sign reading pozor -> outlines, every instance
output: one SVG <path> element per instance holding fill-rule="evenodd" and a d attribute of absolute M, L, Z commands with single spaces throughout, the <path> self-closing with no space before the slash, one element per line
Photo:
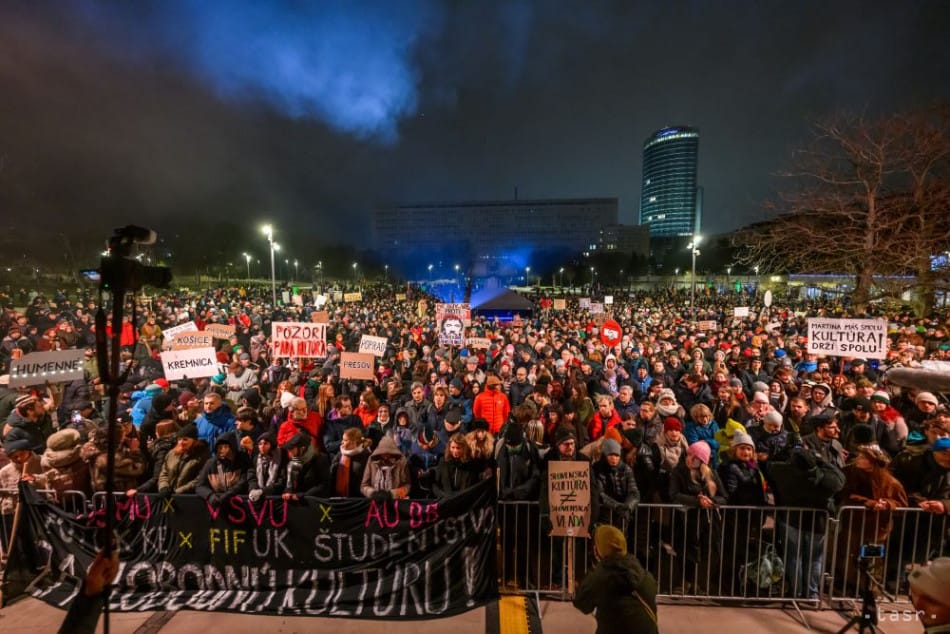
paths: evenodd
<path fill-rule="evenodd" d="M 326 335 L 326 324 L 320 323 L 286 322 L 273 322 L 272 327 L 272 343 L 275 357 L 291 357 L 296 358 L 305 357 L 323 358 L 327 356 Z"/>
<path fill-rule="evenodd" d="M 829 356 L 885 359 L 888 347 L 887 332 L 887 321 L 878 319 L 853 319 L 809 318 L 807 322 L 808 334 L 808 353 Z"/>

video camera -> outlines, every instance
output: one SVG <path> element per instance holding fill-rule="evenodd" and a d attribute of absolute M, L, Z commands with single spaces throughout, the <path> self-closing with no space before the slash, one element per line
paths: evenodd
<path fill-rule="evenodd" d="M 134 292 L 147 285 L 159 288 L 169 288 L 172 278 L 171 271 L 168 267 L 144 265 L 132 256 L 133 245 L 150 245 L 155 243 L 158 235 L 152 230 L 132 225 L 116 229 L 113 236 L 108 240 L 108 253 L 102 257 L 97 277 L 95 271 L 87 270 L 81 271 L 88 279 L 98 281 L 102 290 Z"/>

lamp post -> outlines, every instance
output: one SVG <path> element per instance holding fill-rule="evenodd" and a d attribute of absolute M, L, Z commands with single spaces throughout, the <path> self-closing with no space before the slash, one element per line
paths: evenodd
<path fill-rule="evenodd" d="M 696 257 L 700 254 L 698 247 L 701 237 L 701 236 L 694 234 L 693 239 L 689 245 L 692 257 L 691 282 L 691 292 L 690 307 L 694 306 L 695 299 L 696 275 Z"/>
<path fill-rule="evenodd" d="M 297 280 L 298 274 L 298 266 L 299 262 L 296 258 L 293 263 L 295 272 L 294 275 L 294 282 L 298 281 Z"/>
<path fill-rule="evenodd" d="M 430 286 L 432 282 L 432 272 L 434 267 L 433 264 L 429 264 L 427 268 L 428 272 L 428 275 Z"/>
<path fill-rule="evenodd" d="M 387 283 L 388 281 L 388 271 L 389 265 L 387 264 L 385 265 L 384 266 L 384 278 Z"/>
<path fill-rule="evenodd" d="M 530 286 L 530 275 L 531 267 L 526 265 L 525 269 L 526 273 L 525 278 L 526 286 Z"/>
<path fill-rule="evenodd" d="M 563 290 L 563 278 L 564 268 L 560 266 L 559 271 L 559 285 Z"/>
<path fill-rule="evenodd" d="M 756 278 L 755 279 L 756 291 L 754 292 L 758 293 L 759 289 L 759 272 L 760 268 L 758 264 L 753 267 L 755 274 Z"/>
<path fill-rule="evenodd" d="M 352 264 L 352 268 L 354 273 L 354 281 L 358 281 L 358 275 L 357 271 L 358 267 L 358 263 L 357 262 L 353 262 Z"/>
<path fill-rule="evenodd" d="M 262 231 L 267 238 L 270 249 L 271 272 L 272 290 L 272 306 L 276 308 L 276 284 L 275 261 L 275 252 L 279 250 L 279 246 L 275 244 L 273 237 L 274 233 L 272 225 L 269 224 L 262 227 Z"/>
<path fill-rule="evenodd" d="M 289 259 L 284 259 L 285 267 L 285 272 L 286 278 L 290 278 L 289 271 Z"/>
<path fill-rule="evenodd" d="M 595 267 L 591 266 L 593 267 L 590 267 L 591 275 L 591 292 L 593 292 L 594 283 L 595 271 Z"/>
<path fill-rule="evenodd" d="M 251 254 L 246 253 L 242 254 L 246 261 L 247 269 L 247 280 L 250 281 L 251 274 L 250 273 L 250 265 L 252 258 Z"/>

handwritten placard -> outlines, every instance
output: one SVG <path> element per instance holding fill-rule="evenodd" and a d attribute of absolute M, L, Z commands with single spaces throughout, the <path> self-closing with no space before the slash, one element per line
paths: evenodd
<path fill-rule="evenodd" d="M 228 324 L 208 323 L 205 327 L 205 332 L 210 333 L 213 338 L 228 340 L 235 334 L 235 326 Z"/>
<path fill-rule="evenodd" d="M 84 378 L 83 364 L 85 352 L 81 349 L 31 353 L 12 361 L 10 372 L 9 387 L 13 388 L 26 386 L 41 385 L 47 382 L 52 383 L 62 383 Z"/>
<path fill-rule="evenodd" d="M 213 347 L 213 335 L 209 332 L 193 331 L 177 332 L 171 340 L 171 349 L 176 350 L 192 349 L 209 347 Z"/>
<path fill-rule="evenodd" d="M 275 357 L 316 358 L 323 358 L 327 356 L 326 335 L 326 324 L 320 323 L 292 322 L 273 322 L 272 327 L 272 341 Z"/>
<path fill-rule="evenodd" d="M 550 461 L 548 469 L 548 498 L 551 522 L 553 526 L 551 536 L 574 537 L 589 537 L 588 528 L 590 520 L 590 464 L 585 461 Z"/>
<path fill-rule="evenodd" d="M 369 354 L 342 352 L 340 362 L 340 378 L 347 378 L 361 380 L 374 380 L 375 355 Z"/>
<path fill-rule="evenodd" d="M 366 335 L 362 335 L 359 346 L 359 353 L 372 355 L 376 357 L 384 357 L 388 344 L 388 339 L 385 337 Z"/>

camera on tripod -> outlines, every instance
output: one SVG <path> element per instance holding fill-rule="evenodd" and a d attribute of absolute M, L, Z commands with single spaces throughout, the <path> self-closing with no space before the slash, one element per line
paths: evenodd
<path fill-rule="evenodd" d="M 169 288 L 172 278 L 171 271 L 168 267 L 144 265 L 132 255 L 132 248 L 136 245 L 150 245 L 155 243 L 157 236 L 153 230 L 131 225 L 116 229 L 109 241 L 107 254 L 102 257 L 99 271 L 85 270 L 81 273 L 88 279 L 99 282 L 102 289 L 109 291 L 138 291 L 144 286 L 152 286 L 158 288 Z"/>

